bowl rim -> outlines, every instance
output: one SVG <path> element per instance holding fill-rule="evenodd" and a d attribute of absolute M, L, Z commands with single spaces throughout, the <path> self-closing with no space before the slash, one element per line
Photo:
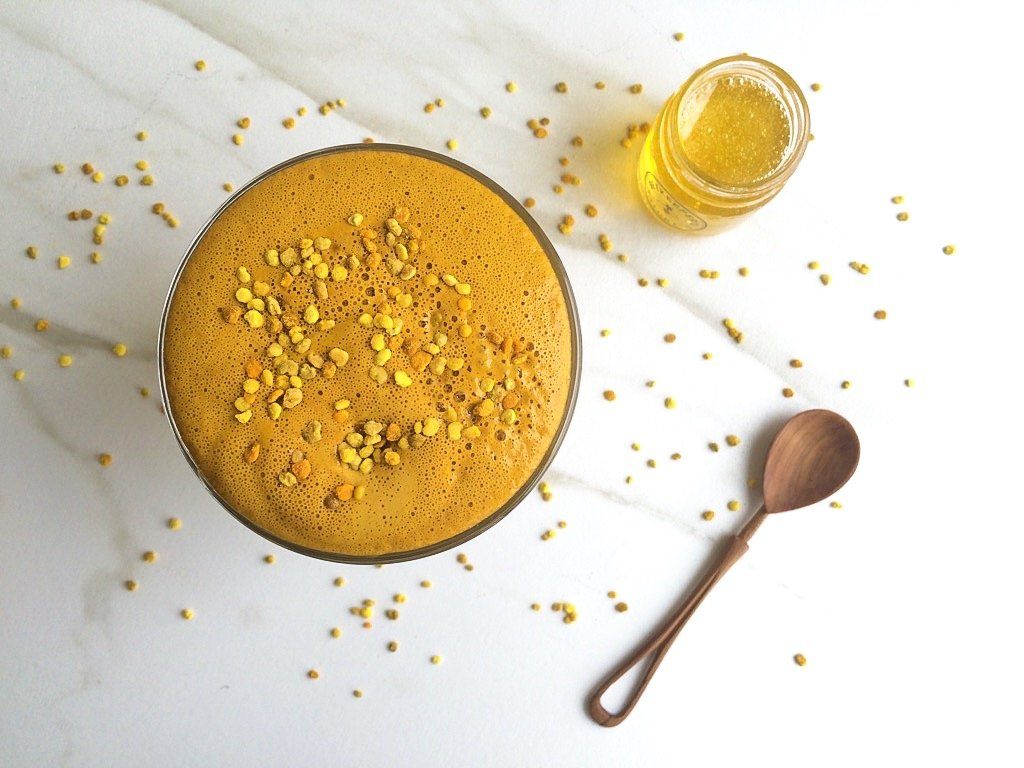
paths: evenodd
<path fill-rule="evenodd" d="M 375 143 L 342 144 L 325 147 L 291 157 L 263 171 L 236 190 L 216 209 L 199 230 L 187 248 L 174 273 L 163 306 L 157 342 L 158 378 L 163 409 L 179 447 L 191 469 L 218 503 L 237 520 L 263 538 L 291 551 L 321 560 L 350 564 L 378 565 L 416 560 L 449 550 L 471 540 L 498 523 L 526 498 L 550 466 L 565 437 L 577 402 L 582 365 L 582 339 L 577 305 L 564 265 L 550 240 L 536 221 L 519 201 L 489 177 L 463 162 L 430 150 L 401 144 Z M 199 468 L 181 434 L 174 417 L 167 388 L 164 358 L 167 323 L 172 301 L 184 270 L 199 244 L 213 225 L 238 199 L 264 180 L 280 171 L 314 158 L 352 151 L 389 152 L 410 155 L 441 163 L 469 176 L 486 187 L 510 207 L 529 228 L 546 255 L 558 279 L 569 319 L 571 350 L 569 390 L 562 418 L 547 450 L 527 480 L 503 505 L 473 526 L 453 536 L 420 548 L 376 555 L 353 555 L 322 550 L 301 545 L 276 535 L 258 525 L 233 508 L 211 484 Z"/>

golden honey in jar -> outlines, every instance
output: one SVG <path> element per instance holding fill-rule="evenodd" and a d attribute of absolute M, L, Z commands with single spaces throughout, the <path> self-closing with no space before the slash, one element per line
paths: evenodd
<path fill-rule="evenodd" d="M 696 71 L 664 105 L 647 135 L 638 164 L 638 182 L 643 200 L 652 214 L 666 225 L 692 234 L 713 234 L 734 225 L 773 199 L 791 176 L 804 153 L 809 135 L 809 112 L 804 96 L 795 81 L 780 68 L 766 60 L 740 55 L 717 60 Z"/>

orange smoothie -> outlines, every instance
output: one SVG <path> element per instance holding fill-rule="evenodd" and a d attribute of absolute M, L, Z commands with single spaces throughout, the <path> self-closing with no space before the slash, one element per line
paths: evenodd
<path fill-rule="evenodd" d="M 185 265 L 172 295 L 164 333 L 163 361 L 168 402 L 182 441 L 206 481 L 228 505 L 257 528 L 284 542 L 330 555 L 371 557 L 414 551 L 452 538 L 490 517 L 524 486 L 544 459 L 562 425 L 573 393 L 573 327 L 566 295 L 544 248 L 516 210 L 480 181 L 440 161 L 383 148 L 344 151 L 308 158 L 271 174 L 234 201 L 208 228 Z"/>

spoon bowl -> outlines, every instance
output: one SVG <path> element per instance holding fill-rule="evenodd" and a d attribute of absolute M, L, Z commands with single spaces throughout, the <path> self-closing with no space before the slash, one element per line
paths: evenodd
<path fill-rule="evenodd" d="M 853 476 L 859 462 L 860 448 L 858 436 L 848 421 L 837 413 L 822 409 L 803 411 L 790 419 L 777 434 L 769 448 L 763 476 L 764 506 L 766 514 L 793 510 L 814 504 L 834 494 Z"/>

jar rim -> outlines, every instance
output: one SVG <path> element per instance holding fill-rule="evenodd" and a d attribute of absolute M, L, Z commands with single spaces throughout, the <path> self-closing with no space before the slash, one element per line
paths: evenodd
<path fill-rule="evenodd" d="M 671 136 L 673 151 L 678 158 L 680 170 L 694 183 L 701 185 L 726 198 L 742 199 L 758 196 L 780 188 L 792 174 L 803 155 L 808 141 L 810 120 L 809 109 L 803 93 L 796 81 L 781 67 L 764 59 L 741 54 L 714 60 L 694 72 L 678 91 L 672 117 L 674 125 L 688 97 L 700 86 L 731 74 L 742 74 L 754 77 L 773 88 L 780 98 L 791 124 L 790 139 L 781 162 L 764 178 L 752 184 L 732 185 L 723 183 L 698 169 L 681 149 L 677 131 L 673 130 Z"/>

